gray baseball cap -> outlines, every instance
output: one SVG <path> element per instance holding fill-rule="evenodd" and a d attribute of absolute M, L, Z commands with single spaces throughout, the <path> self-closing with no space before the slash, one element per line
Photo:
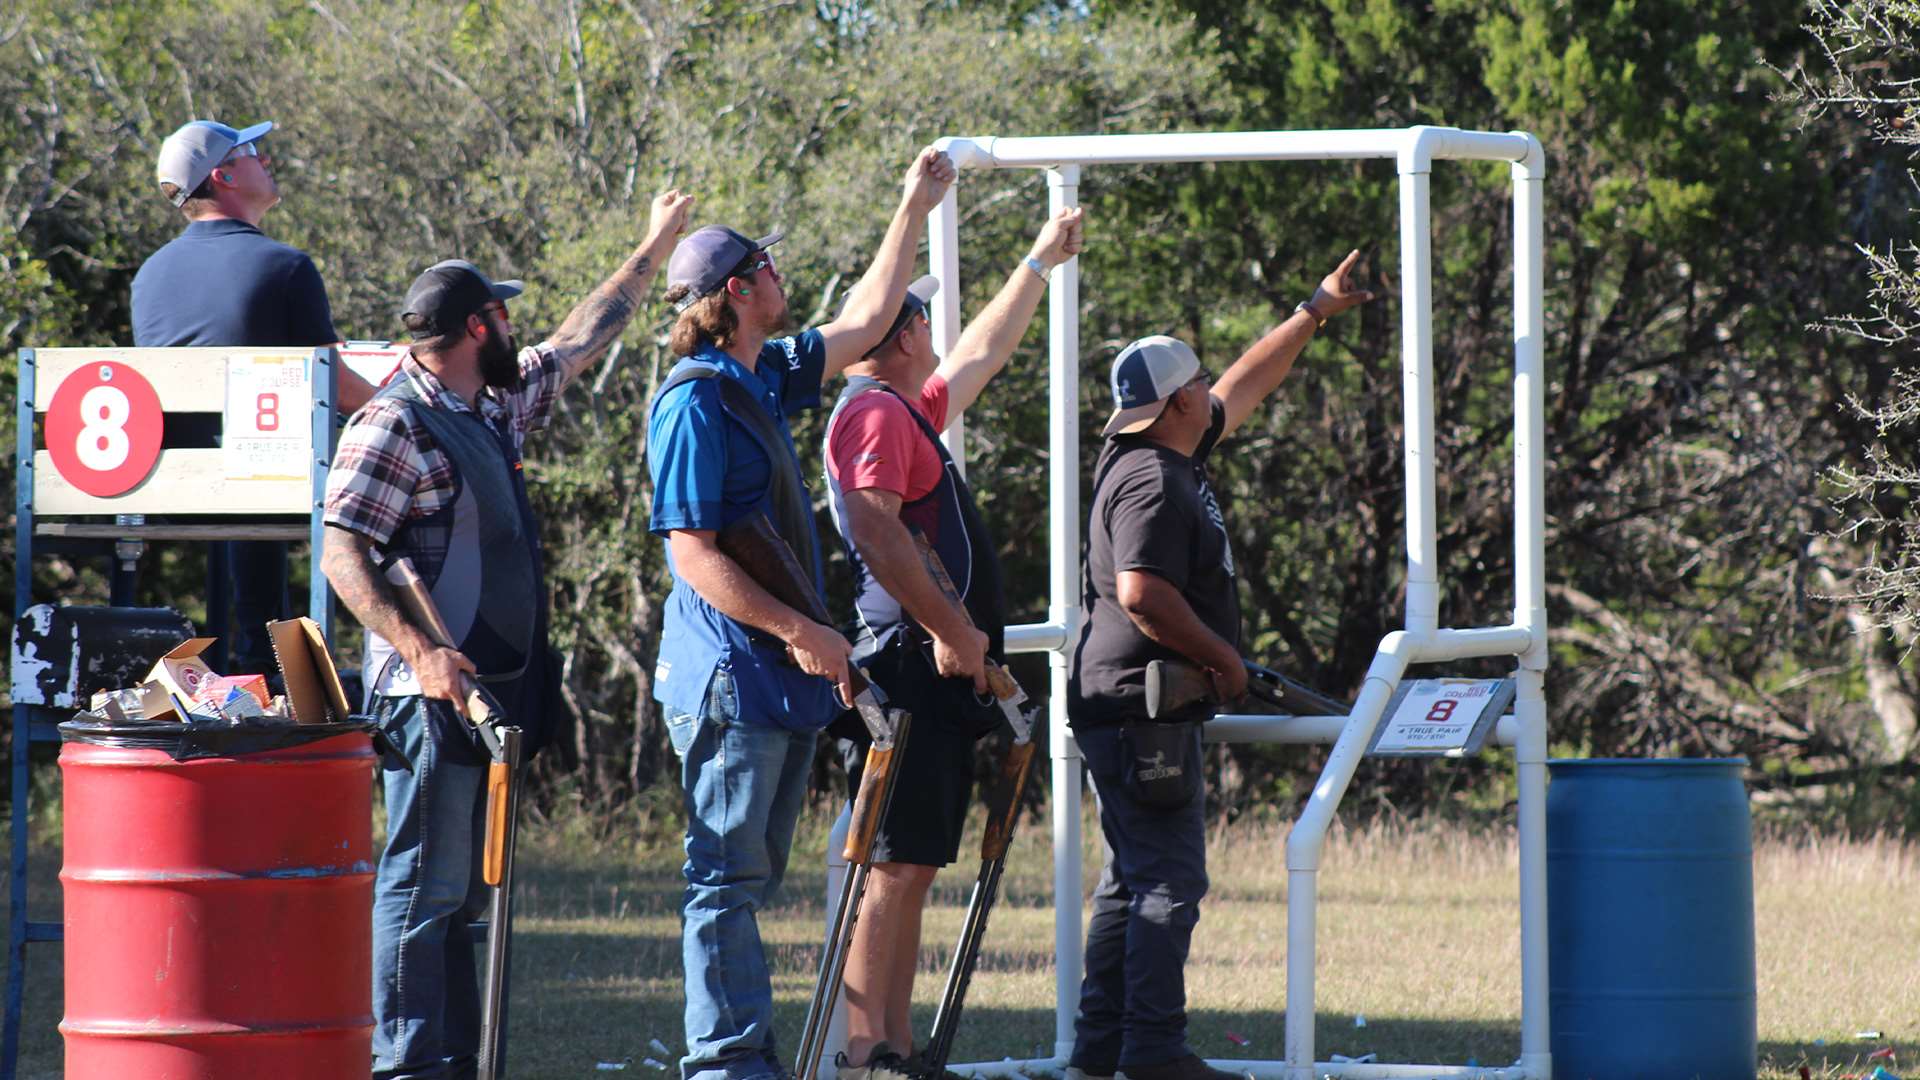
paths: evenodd
<path fill-rule="evenodd" d="M 754 241 L 735 230 L 724 226 L 710 225 L 697 230 L 680 241 L 670 258 L 667 270 L 667 289 L 686 284 L 691 291 L 675 305 L 676 311 L 683 312 L 699 300 L 718 291 L 750 257 L 778 242 L 784 235 L 778 231 Z"/>
<path fill-rule="evenodd" d="M 170 200 L 176 207 L 182 205 L 220 163 L 238 146 L 254 142 L 272 130 L 275 125 L 269 120 L 238 130 L 217 121 L 196 120 L 183 125 L 163 142 L 157 162 L 157 180 L 162 184 L 172 183 L 178 190 Z"/>
<path fill-rule="evenodd" d="M 1171 396 L 1200 372 L 1201 366 L 1195 352 L 1184 342 L 1167 335 L 1153 335 L 1135 341 L 1122 350 L 1113 363 L 1110 380 L 1116 408 L 1102 432 L 1102 437 L 1139 432 L 1151 425 L 1164 409 Z"/>

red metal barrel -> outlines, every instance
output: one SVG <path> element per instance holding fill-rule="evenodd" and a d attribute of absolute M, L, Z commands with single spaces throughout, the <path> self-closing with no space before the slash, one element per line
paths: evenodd
<path fill-rule="evenodd" d="M 337 1080 L 371 1073 L 371 779 L 375 760 L 366 733 L 354 733 L 259 753 L 176 762 L 167 752 L 66 742 L 60 756 L 64 785 L 65 1017 L 63 1023 L 67 1080 Z"/>

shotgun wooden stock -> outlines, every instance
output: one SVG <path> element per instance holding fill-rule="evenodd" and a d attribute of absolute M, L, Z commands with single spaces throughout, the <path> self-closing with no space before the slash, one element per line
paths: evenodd
<path fill-rule="evenodd" d="M 485 843 L 483 853 L 483 881 L 489 886 L 498 887 L 502 881 L 506 858 L 507 817 L 511 784 L 511 769 L 505 761 L 494 761 L 489 764 Z"/>
<path fill-rule="evenodd" d="M 1146 709 L 1150 719 L 1170 715 L 1199 702 L 1219 704 L 1211 677 L 1198 666 L 1178 660 L 1155 660 L 1148 663 L 1145 677 Z M 1243 660 L 1248 676 L 1248 695 L 1268 706 L 1289 715 L 1343 715 L 1350 706 L 1268 668 Z"/>
<path fill-rule="evenodd" d="M 782 603 L 816 622 L 832 626 L 831 617 L 813 585 L 810 573 L 800 565 L 790 545 L 780 536 L 764 513 L 754 513 L 717 531 L 717 544 L 721 552 L 738 564 L 747 575 Z"/>
<path fill-rule="evenodd" d="M 886 809 L 886 793 L 893 780 L 894 770 L 905 740 L 904 720 L 897 722 L 894 747 L 886 750 L 868 747 L 860 785 L 854 802 L 843 857 L 850 864 L 869 864 L 878 829 Z"/>
<path fill-rule="evenodd" d="M 776 599 L 813 621 L 830 627 L 833 623 L 808 574 L 800 565 L 790 546 L 778 533 L 764 513 L 755 513 L 717 531 L 717 544 L 721 552 L 740 566 L 747 575 Z M 848 680 L 856 699 L 863 693 L 871 683 L 857 666 L 848 664 Z"/>
<path fill-rule="evenodd" d="M 1213 682 L 1205 671 L 1196 666 L 1176 661 L 1154 660 L 1147 665 L 1145 677 L 1146 707 L 1148 717 L 1156 719 L 1174 714 L 1196 703 L 1215 702 Z"/>
<path fill-rule="evenodd" d="M 981 843 L 981 858 L 988 861 L 1005 859 L 1020 809 L 1020 803 L 1038 743 L 1030 739 L 1027 743 L 1012 746 L 1001 762 L 993 799 L 989 806 L 989 815 Z"/>

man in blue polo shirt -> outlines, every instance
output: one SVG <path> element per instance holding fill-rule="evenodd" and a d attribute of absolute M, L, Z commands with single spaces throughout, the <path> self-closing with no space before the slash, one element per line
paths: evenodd
<path fill-rule="evenodd" d="M 654 496 L 650 528 L 665 540 L 673 579 L 654 684 L 682 770 L 688 825 L 683 940 L 686 991 L 684 1080 L 749 1080 L 782 1075 L 773 1030 L 771 990 L 756 913 L 779 886 L 814 754 L 815 734 L 835 716 L 834 683 L 845 693 L 849 644 L 841 634 L 776 600 L 717 547 L 717 530 L 752 513 L 765 512 L 819 587 L 821 548 L 786 417 L 820 403 L 822 383 L 879 343 L 903 300 L 925 219 L 955 175 L 947 155 L 928 148 L 907 171 L 904 194 L 873 262 L 835 321 L 788 337 L 789 305 L 770 250 L 780 233 L 755 241 L 732 229 L 710 225 L 686 237 L 669 261 L 667 298 L 679 313 L 670 346 L 682 359 L 652 405 L 648 442 Z"/>
<path fill-rule="evenodd" d="M 324 284 L 312 260 L 304 252 L 266 237 L 258 225 L 280 197 L 261 138 L 275 126 L 269 121 L 238 130 L 217 121 L 196 120 L 182 126 L 163 142 L 155 172 L 163 195 L 190 222 L 184 231 L 145 260 L 132 282 L 133 337 L 136 347 L 313 347 L 338 341 Z M 287 616 L 287 545 L 279 540 L 215 543 L 209 559 L 209 618 L 225 610 L 226 590 L 233 592 L 232 660 L 216 653 L 214 663 L 241 674 L 276 670 L 264 624 Z M 168 445 L 212 446 L 218 429 L 211 421 L 169 419 Z M 350 414 L 372 396 L 372 385 L 348 369 L 339 374 L 339 411 Z M 211 632 L 224 638 L 230 628 L 210 625 Z"/>

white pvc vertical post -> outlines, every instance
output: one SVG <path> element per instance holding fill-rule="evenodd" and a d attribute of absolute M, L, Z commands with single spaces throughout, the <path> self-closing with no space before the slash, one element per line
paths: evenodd
<path fill-rule="evenodd" d="M 1049 294 L 1049 623 L 1064 627 L 1064 640 L 1050 655 L 1050 749 L 1052 779 L 1056 984 L 1056 1059 L 1063 1062 L 1071 1055 L 1083 962 L 1081 875 L 1081 780 L 1079 752 L 1067 729 L 1065 712 L 1070 652 L 1077 640 L 1080 530 L 1079 493 L 1079 262 L 1076 258 L 1053 268 Z M 1049 215 L 1078 205 L 1079 166 L 1068 165 L 1048 170 Z"/>
<path fill-rule="evenodd" d="M 1522 1067 L 1530 1077 L 1551 1076 L 1546 877 L 1547 722 L 1544 679 L 1548 661 L 1544 566 L 1545 560 L 1544 403 L 1545 393 L 1544 328 L 1544 152 L 1531 135 L 1528 157 L 1514 164 L 1514 281 L 1515 623 L 1531 630 L 1532 640 L 1517 669 L 1516 719 L 1520 728 L 1516 749 L 1518 800 L 1522 990 Z"/>
<path fill-rule="evenodd" d="M 1432 359 L 1432 316 L 1430 178 L 1431 163 L 1417 139 L 1399 158 L 1401 267 L 1403 294 L 1401 303 L 1405 470 L 1408 558 L 1405 627 L 1412 634 L 1430 633 L 1438 628 L 1438 601 Z"/>
<path fill-rule="evenodd" d="M 930 271 L 939 281 L 939 289 L 931 306 L 931 329 L 933 346 L 937 355 L 944 359 L 950 354 L 961 331 L 957 201 L 958 179 L 948 187 L 942 200 L 929 215 L 928 230 Z M 966 468 L 965 418 L 963 414 L 955 414 L 942 436 L 943 444 L 964 478 Z"/>

